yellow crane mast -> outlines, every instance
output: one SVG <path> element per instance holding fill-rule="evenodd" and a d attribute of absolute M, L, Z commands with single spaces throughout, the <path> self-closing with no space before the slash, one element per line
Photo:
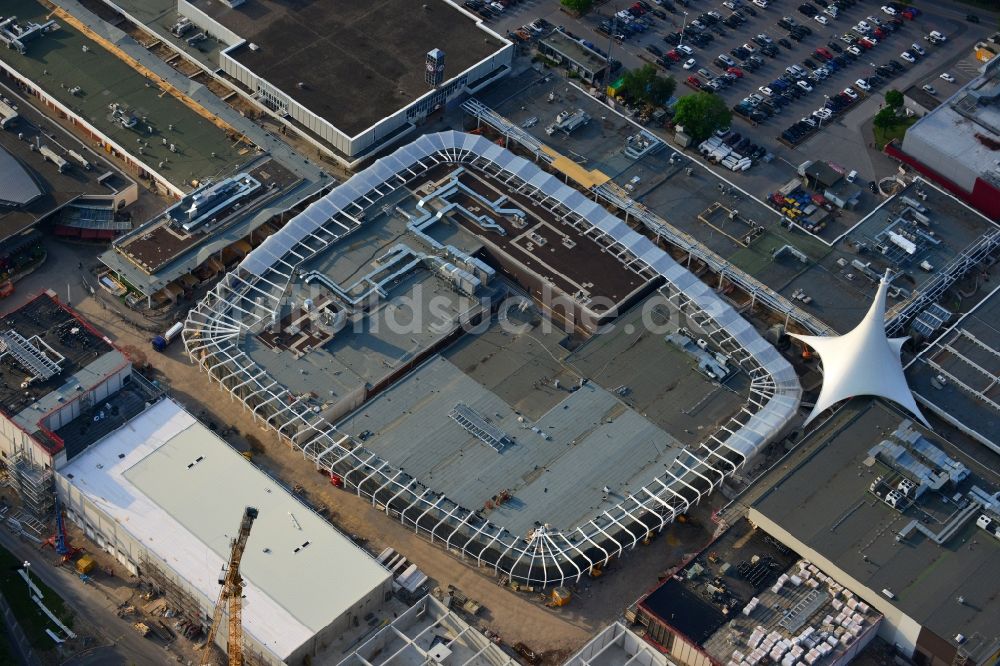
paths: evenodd
<path fill-rule="evenodd" d="M 222 616 L 223 608 L 228 605 L 229 616 L 227 650 L 229 666 L 243 666 L 242 645 L 242 622 L 241 618 L 243 581 L 239 569 L 242 556 L 254 521 L 258 515 L 258 509 L 247 506 L 244 512 L 237 537 L 232 540 L 229 562 L 221 580 L 222 586 L 206 641 L 203 647 L 206 651 L 202 664 L 206 666 L 212 663 L 212 647 Z"/>

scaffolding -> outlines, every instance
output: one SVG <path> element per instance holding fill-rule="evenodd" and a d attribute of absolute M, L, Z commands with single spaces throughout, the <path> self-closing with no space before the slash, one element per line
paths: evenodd
<path fill-rule="evenodd" d="M 15 457 L 11 470 L 13 484 L 18 493 L 24 510 L 33 517 L 42 520 L 47 520 L 53 513 L 55 500 L 53 476 L 51 469 L 37 467 L 23 452 L 19 452 Z"/>

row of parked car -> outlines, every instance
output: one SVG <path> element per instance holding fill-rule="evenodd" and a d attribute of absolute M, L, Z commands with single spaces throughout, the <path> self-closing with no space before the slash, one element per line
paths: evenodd
<path fill-rule="evenodd" d="M 463 6 L 471 12 L 477 15 L 485 20 L 489 20 L 500 16 L 510 7 L 515 6 L 519 0 L 465 0 Z"/>
<path fill-rule="evenodd" d="M 831 120 L 836 116 L 846 111 L 861 98 L 861 92 L 866 93 L 881 85 L 888 79 L 898 75 L 904 71 L 903 65 L 895 60 L 889 60 L 886 64 L 877 66 L 874 74 L 857 80 L 853 87 L 846 88 L 838 94 L 829 96 L 824 106 L 789 126 L 781 135 L 781 139 L 792 145 L 797 145 L 822 128 L 823 123 Z"/>

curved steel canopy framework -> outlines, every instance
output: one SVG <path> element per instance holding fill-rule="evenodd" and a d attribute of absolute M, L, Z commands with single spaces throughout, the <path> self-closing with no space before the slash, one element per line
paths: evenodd
<path fill-rule="evenodd" d="M 190 358 L 264 423 L 321 469 L 340 476 L 346 486 L 384 512 L 476 565 L 524 585 L 547 586 L 573 581 L 641 543 L 650 533 L 659 531 L 721 484 L 772 439 L 795 417 L 801 396 L 801 387 L 792 366 L 716 293 L 649 240 L 582 193 L 535 165 L 480 136 L 449 131 L 423 136 L 373 164 L 314 203 L 259 246 L 193 309 L 185 323 L 184 340 Z M 274 320 L 298 265 L 325 251 L 380 212 L 387 195 L 438 164 L 461 164 L 476 169 L 506 188 L 529 197 L 598 242 L 633 271 L 658 276 L 669 299 L 695 321 L 751 378 L 750 392 L 740 411 L 696 447 L 683 450 L 666 470 L 646 486 L 629 492 L 619 504 L 598 511 L 579 525 L 556 529 L 545 524 L 526 535 L 512 532 L 430 488 L 328 423 L 266 372 L 242 349 L 245 335 L 255 335 Z"/>
<path fill-rule="evenodd" d="M 926 426 L 930 427 L 917 405 L 905 379 L 900 358 L 901 349 L 908 337 L 887 338 L 885 322 L 886 296 L 889 285 L 888 272 L 880 282 L 875 298 L 866 315 L 853 330 L 839 336 L 789 335 L 811 346 L 822 358 L 824 374 L 822 389 L 814 407 L 804 423 L 808 424 L 820 414 L 840 401 L 859 395 L 879 396 L 895 402 L 905 408 Z"/>

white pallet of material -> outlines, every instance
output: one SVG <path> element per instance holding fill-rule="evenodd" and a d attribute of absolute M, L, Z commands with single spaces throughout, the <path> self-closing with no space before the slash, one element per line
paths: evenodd
<path fill-rule="evenodd" d="M 843 602 L 837 599 L 834 599 L 831 601 L 831 605 L 834 609 L 839 611 L 843 606 Z"/>
<path fill-rule="evenodd" d="M 821 656 L 818 650 L 811 650 L 806 653 L 803 659 L 807 664 L 811 665 L 815 663 Z"/>
<path fill-rule="evenodd" d="M 868 613 L 870 609 L 869 605 L 863 602 L 859 602 L 856 608 L 857 611 L 864 614 Z"/>
<path fill-rule="evenodd" d="M 801 586 L 803 581 L 802 578 L 796 575 L 789 576 L 789 581 L 793 586 L 797 587 Z"/>
<path fill-rule="evenodd" d="M 745 654 L 739 650 L 734 650 L 732 654 L 732 660 L 738 663 L 744 660 Z"/>

